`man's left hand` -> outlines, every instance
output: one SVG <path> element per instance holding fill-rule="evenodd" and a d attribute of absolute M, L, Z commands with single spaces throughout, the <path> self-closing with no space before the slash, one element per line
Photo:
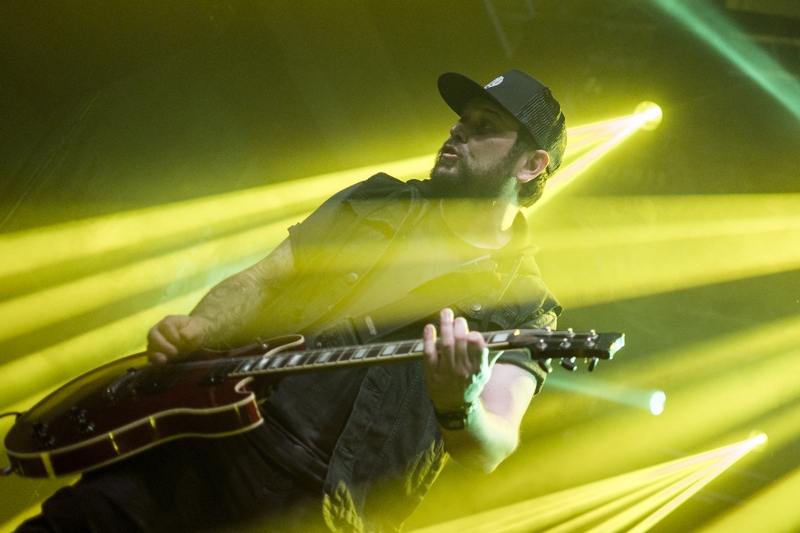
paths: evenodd
<path fill-rule="evenodd" d="M 425 360 L 426 382 L 427 390 L 437 410 L 448 411 L 473 402 L 478 399 L 491 375 L 491 369 L 485 340 L 480 332 L 470 331 L 465 319 L 461 317 L 455 318 L 452 309 L 443 309 L 440 314 L 440 338 L 438 344 L 435 327 L 429 324 L 423 330 Z"/>

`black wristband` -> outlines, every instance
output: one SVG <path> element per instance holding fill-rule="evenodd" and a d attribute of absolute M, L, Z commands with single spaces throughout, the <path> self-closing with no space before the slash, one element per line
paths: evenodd
<path fill-rule="evenodd" d="M 455 409 L 447 411 L 441 411 L 435 408 L 435 414 L 439 425 L 443 428 L 449 430 L 458 430 L 463 429 L 468 426 L 471 418 L 476 409 L 478 401 L 477 400 L 470 403 L 464 404 Z"/>

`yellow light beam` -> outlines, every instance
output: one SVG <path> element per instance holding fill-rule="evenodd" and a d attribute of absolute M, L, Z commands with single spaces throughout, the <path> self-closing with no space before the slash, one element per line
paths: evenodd
<path fill-rule="evenodd" d="M 630 124 L 631 117 L 628 116 L 568 129 L 568 148 L 564 155 L 563 164 L 564 168 L 580 154 L 582 150 L 607 140 L 626 127 Z"/>
<path fill-rule="evenodd" d="M 660 465 L 517 503 L 496 508 L 443 523 L 412 531 L 418 533 L 527 533 L 559 525 L 574 518 L 592 513 L 592 517 L 596 517 L 598 509 L 602 517 L 614 513 L 622 506 L 630 504 L 684 478 L 705 465 L 705 463 L 679 466 L 677 460 L 664 465 Z"/>
<path fill-rule="evenodd" d="M 591 239 L 587 239 L 583 228 L 555 227 L 537 236 L 537 240 L 551 250 L 560 251 L 575 248 L 597 249 L 619 244 L 622 238 L 625 243 L 642 244 L 652 242 L 689 241 L 702 238 L 734 236 L 780 231 L 800 231 L 800 194 L 794 193 L 772 194 L 692 195 L 668 196 L 605 196 L 601 198 L 579 197 L 570 199 L 569 205 L 564 207 L 568 215 L 580 217 L 581 222 L 593 230 Z"/>
<path fill-rule="evenodd" d="M 543 395 L 524 422 L 522 435 L 524 444 L 509 460 L 508 469 L 518 465 L 530 465 L 536 470 L 538 491 L 555 491 L 587 479 L 594 479 L 649 462 L 654 454 L 666 449 L 689 450 L 715 443 L 721 438 L 734 439 L 739 437 L 743 426 L 756 427 L 763 431 L 779 430 L 775 437 L 776 446 L 795 439 L 800 422 L 790 416 L 800 404 L 800 386 L 796 378 L 800 370 L 797 348 L 800 337 L 800 316 L 792 319 L 763 324 L 736 335 L 719 336 L 685 349 L 666 351 L 638 361 L 628 358 L 618 372 L 612 363 L 602 367 L 604 378 L 621 381 L 634 387 L 647 388 L 656 385 L 663 387 L 669 398 L 669 407 L 658 418 L 641 414 L 638 410 L 609 408 L 594 412 L 593 416 L 566 417 L 565 410 L 580 410 L 583 403 L 580 397 L 566 399 Z M 531 493 L 528 479 L 508 473 L 500 482 L 487 479 L 487 496 L 494 502 L 500 502 L 517 494 Z M 603 457 L 599 461 L 595 453 L 567 453 L 568 460 L 565 464 L 565 450 L 580 448 L 587 442 Z M 709 364 L 691 362 L 707 355 L 712 359 Z M 785 415 L 771 417 L 780 410 L 786 410 Z M 715 350 L 709 353 L 704 349 L 715 346 Z"/>
<path fill-rule="evenodd" d="M 779 201 L 775 195 L 713 198 L 681 197 L 669 199 L 647 198 L 606 198 L 601 201 L 576 198 L 563 207 L 564 219 L 581 218 L 585 223 L 585 227 L 572 229 L 554 228 L 536 235 L 535 240 L 543 251 L 539 254 L 540 266 L 547 275 L 548 285 L 568 307 L 574 307 L 662 293 L 715 283 L 800 269 L 800 195 L 792 193 Z M 573 279 L 592 271 L 593 283 L 576 285 Z"/>
<path fill-rule="evenodd" d="M 616 489 L 611 482 L 598 488 L 596 493 L 582 492 L 579 500 L 574 498 L 559 505 L 551 504 L 545 512 L 538 506 L 532 506 L 525 512 L 501 518 L 506 526 L 498 528 L 497 523 L 481 525 L 477 530 L 486 533 L 505 532 L 528 533 L 534 528 L 539 531 L 545 528 L 550 533 L 577 531 L 583 531 L 592 524 L 621 512 L 629 506 L 679 481 L 688 475 L 686 471 L 676 470 L 651 480 L 641 486 L 618 483 Z"/>
<path fill-rule="evenodd" d="M 771 411 L 800 400 L 800 384 L 792 373 L 800 372 L 800 365 L 795 349 L 769 359 L 769 364 L 752 364 L 741 368 L 731 367 L 728 372 L 720 371 L 720 375 L 710 376 L 692 381 L 690 386 L 670 392 L 670 409 L 662 415 L 664 426 L 644 437 L 640 437 L 641 442 L 656 446 L 660 439 L 669 439 L 672 447 L 687 448 L 704 438 L 708 439 L 739 427 L 744 423 L 759 424 L 759 419 Z"/>
<path fill-rule="evenodd" d="M 652 125 L 656 119 L 660 121 L 661 111 L 659 107 L 654 104 L 648 104 L 637 113 L 629 117 L 619 125 L 619 129 L 607 140 L 578 159 L 570 163 L 567 167 L 562 169 L 552 178 L 548 180 L 546 194 L 532 206 L 526 209 L 526 215 L 529 216 L 543 206 L 568 185 L 572 183 L 605 154 L 617 146 L 634 133 L 646 125 Z"/>
<path fill-rule="evenodd" d="M 0 413 L 24 399 L 90 370 L 107 362 L 143 350 L 146 332 L 156 322 L 168 314 L 182 311 L 187 313 L 205 292 L 204 288 L 119 320 L 105 325 L 0 366 L 0 375 L 4 376 L 5 384 L 0 390 Z"/>
<path fill-rule="evenodd" d="M 626 531 L 630 533 L 644 533 L 662 520 L 690 497 L 698 492 L 750 451 L 767 440 L 766 435 L 760 434 L 746 441 L 731 446 L 725 449 L 725 455 L 721 460 L 690 477 L 654 496 L 621 514 L 597 528 L 593 529 L 591 533 L 613 533 Z M 646 517 L 629 530 L 630 523 L 639 520 L 642 515 Z"/>
<path fill-rule="evenodd" d="M 26 270 L 75 258 L 80 254 L 94 254 L 110 252 L 168 235 L 174 235 L 211 224 L 221 224 L 265 210 L 278 209 L 286 203 L 297 202 L 298 198 L 321 198 L 357 179 L 383 168 L 403 178 L 417 174 L 430 164 L 430 155 L 381 165 L 325 175 L 290 183 L 271 186 L 131 213 L 117 215 L 0 237 L 0 252 L 10 260 L 0 263 L 0 278 Z M 0 303 L 1 341 L 34 331 L 114 302 L 175 281 L 176 271 L 185 277 L 202 273 L 204 268 L 215 268 L 215 256 L 223 250 L 228 264 L 239 262 L 266 248 L 264 243 L 276 244 L 280 239 L 275 238 L 291 220 L 283 219 L 262 228 L 246 231 L 192 247 L 188 250 L 177 251 L 28 294 Z M 642 125 L 646 112 L 634 116 L 623 123 L 612 121 L 618 129 L 623 124 Z M 606 122 L 603 128 L 607 133 L 611 127 Z"/>
<path fill-rule="evenodd" d="M 129 212 L 121 213 L 30 230 L 12 234 L 0 235 L 0 256 L 5 259 L 0 265 L 0 279 L 44 267 L 87 256 L 112 252 L 165 237 L 178 235 L 212 226 L 228 224 L 239 219 L 276 210 L 280 212 L 299 203 L 305 207 L 310 201 L 318 203 L 341 189 L 378 172 L 385 172 L 402 180 L 425 176 L 433 163 L 434 154 L 422 156 L 321 175 L 298 180 Z M 569 136 L 588 138 L 590 143 L 612 135 L 630 123 L 630 117 L 569 129 Z"/>
<path fill-rule="evenodd" d="M 645 487 L 627 496 L 611 502 L 603 506 L 573 517 L 557 526 L 544 530 L 547 533 L 575 533 L 579 532 L 606 533 L 612 533 L 627 531 L 627 526 L 654 505 L 653 501 L 664 497 L 663 495 L 695 481 L 717 465 L 713 464 L 705 467 L 697 472 L 691 473 L 687 476 L 682 476 L 671 483 L 665 483 L 653 484 L 653 487 Z"/>
<path fill-rule="evenodd" d="M 699 341 L 676 348 L 665 346 L 652 349 L 647 358 L 626 358 L 624 368 L 611 364 L 602 366 L 605 378 L 610 379 L 626 377 L 633 383 L 637 383 L 636 377 L 640 377 L 638 386 L 645 386 L 649 383 L 681 383 L 685 392 L 698 381 L 705 381 L 710 376 L 719 376 L 737 368 L 748 368 L 760 365 L 773 365 L 800 345 L 800 316 L 795 315 L 770 322 L 756 321 L 751 325 L 723 335 L 714 335 Z M 779 433 L 771 432 L 772 437 L 776 438 Z"/>
<path fill-rule="evenodd" d="M 765 439 L 763 434 L 752 439 L 596 482 L 416 530 L 412 533 L 529 533 L 535 531 L 546 531 L 550 533 L 594 532 L 613 533 L 625 531 L 633 524 L 639 533 L 645 531 L 690 495 L 695 493 Z"/>
<path fill-rule="evenodd" d="M 631 507 L 635 508 L 639 507 L 640 502 L 649 500 L 674 486 L 683 484 L 687 478 L 692 479 L 697 476 L 692 467 L 688 467 L 681 471 L 673 472 L 672 476 L 656 481 L 596 508 L 580 513 L 573 509 L 570 517 L 554 527 L 543 530 L 549 533 L 566 533 L 592 531 L 597 531 L 597 527 L 591 527 L 598 523 L 604 524 L 620 515 L 625 515 Z M 700 472 L 704 471 L 710 466 L 706 466 Z"/>
<path fill-rule="evenodd" d="M 275 246 L 285 237 L 287 221 L 283 220 L 271 224 L 150 259 L 76 280 L 72 282 L 4 301 L 0 305 L 0 342 L 28 333 L 160 286 L 167 285 L 175 281 L 177 277 L 188 277 L 206 272 L 211 268 L 219 273 L 219 263 L 228 264 L 228 275 L 244 268 L 243 262 L 248 261 L 252 264 L 265 255 L 265 250 Z M 262 250 L 258 257 L 254 257 L 254 250 Z"/>
<path fill-rule="evenodd" d="M 800 530 L 800 507 L 797 502 L 800 491 L 800 467 L 788 475 L 749 498 L 745 504 L 736 506 L 704 527 L 698 530 L 697 533 L 767 532 L 772 533 L 795 533 Z"/>
<path fill-rule="evenodd" d="M 658 126 L 662 117 L 662 110 L 658 105 L 652 102 L 641 102 L 637 107 L 633 115 L 616 118 L 585 125 L 573 127 L 568 130 L 568 147 L 570 151 L 566 152 L 568 156 L 571 150 L 578 148 L 585 144 L 605 140 L 625 129 L 630 125 L 632 120 L 642 120 L 642 129 L 651 130 Z"/>
<path fill-rule="evenodd" d="M 83 257 L 110 252 L 146 243 L 153 240 L 226 223 L 256 214 L 274 211 L 280 212 L 297 203 L 320 202 L 341 189 L 378 172 L 394 173 L 398 178 L 407 178 L 423 173 L 432 165 L 432 155 L 418 157 L 316 176 L 303 179 L 134 211 L 87 219 L 10 234 L 0 235 L 0 279 L 13 275 Z"/>

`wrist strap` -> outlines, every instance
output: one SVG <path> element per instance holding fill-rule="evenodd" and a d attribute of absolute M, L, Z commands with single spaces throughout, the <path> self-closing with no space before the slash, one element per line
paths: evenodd
<path fill-rule="evenodd" d="M 473 413 L 475 412 L 479 403 L 479 399 L 472 402 L 464 404 L 455 409 L 447 411 L 441 411 L 435 408 L 435 414 L 439 425 L 443 428 L 449 430 L 461 430 L 468 426 L 472 418 Z"/>

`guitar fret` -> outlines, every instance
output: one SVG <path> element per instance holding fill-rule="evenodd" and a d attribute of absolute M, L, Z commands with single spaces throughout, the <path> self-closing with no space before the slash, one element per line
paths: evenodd
<path fill-rule="evenodd" d="M 269 369 L 273 369 L 282 365 L 283 360 L 286 358 L 284 355 L 275 355 L 277 356 L 272 356 L 271 359 L 270 363 L 268 366 Z"/>
<path fill-rule="evenodd" d="M 346 357 L 350 357 L 348 352 L 352 352 L 353 347 L 347 347 L 341 348 L 334 348 L 334 353 L 331 358 L 331 362 L 346 361 Z"/>
<path fill-rule="evenodd" d="M 339 361 L 349 361 L 356 350 L 353 348 L 348 348 L 344 350 L 343 349 L 342 355 L 335 360 Z"/>
<path fill-rule="evenodd" d="M 248 358 L 244 363 L 244 364 L 239 367 L 238 371 L 245 372 L 251 371 L 254 367 L 258 360 L 254 358 Z"/>
<path fill-rule="evenodd" d="M 333 348 L 332 353 L 332 354 L 328 360 L 332 363 L 339 361 L 343 355 L 346 351 L 345 349 L 341 348 Z"/>
<path fill-rule="evenodd" d="M 406 341 L 401 343 L 400 344 L 397 348 L 394 355 L 404 355 L 409 353 L 413 347 L 414 341 L 410 342 Z"/>
<path fill-rule="evenodd" d="M 380 356 L 384 347 L 383 345 L 373 345 L 369 346 L 369 350 L 364 359 L 374 359 Z"/>
<path fill-rule="evenodd" d="M 327 362 L 329 362 L 329 360 L 334 353 L 334 351 L 332 350 L 327 350 L 323 352 L 322 352 L 316 361 L 316 364 L 323 364 Z"/>
<path fill-rule="evenodd" d="M 284 364 L 284 368 L 297 366 L 299 362 L 303 357 L 303 353 L 299 353 L 297 354 L 291 355 L 288 357 L 288 361 Z"/>
<path fill-rule="evenodd" d="M 380 357 L 387 356 L 394 354 L 398 346 L 397 344 L 389 344 L 381 351 L 379 355 Z"/>
<path fill-rule="evenodd" d="M 319 353 L 318 351 L 311 351 L 306 353 L 305 359 L 301 362 L 300 366 L 312 366 L 316 364 Z"/>
<path fill-rule="evenodd" d="M 501 343 L 507 341 L 511 334 L 511 333 L 507 331 L 497 332 L 497 333 L 493 334 L 487 342 L 491 344 Z"/>

